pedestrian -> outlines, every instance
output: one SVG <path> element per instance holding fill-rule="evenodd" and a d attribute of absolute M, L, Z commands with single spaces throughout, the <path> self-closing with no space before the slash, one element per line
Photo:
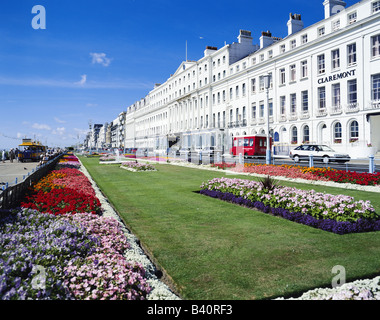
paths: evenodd
<path fill-rule="evenodd" d="M 10 157 L 10 161 L 12 164 L 15 157 L 15 153 L 13 148 L 10 149 L 10 154 L 9 155 Z"/>
<path fill-rule="evenodd" d="M 2 152 L 2 162 L 5 163 L 5 148 Z"/>

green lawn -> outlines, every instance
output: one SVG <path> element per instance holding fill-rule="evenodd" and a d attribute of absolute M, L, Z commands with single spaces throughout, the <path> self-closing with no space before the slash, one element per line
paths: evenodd
<path fill-rule="evenodd" d="M 198 194 L 201 183 L 212 178 L 225 175 L 224 171 L 216 172 L 162 164 L 154 164 L 159 171 L 135 173 L 120 169 L 118 165 L 99 165 L 98 158 L 89 158 L 79 157 L 101 189 L 123 218 L 128 226 L 155 258 L 155 262 L 172 278 L 182 299 L 221 299 L 266 299 L 281 296 L 297 296 L 302 292 L 318 287 L 331 287 L 332 278 L 336 275 L 331 272 L 334 265 L 342 265 L 346 268 L 347 281 L 372 277 L 380 273 L 380 232 L 375 232 L 359 234 L 337 235 L 302 225 L 250 209 Z M 303 184 L 285 183 L 301 188 L 313 188 L 318 190 L 336 194 L 340 193 L 352 195 L 357 199 L 371 200 L 377 211 L 380 212 L 380 193 L 371 193 Z M 255 179 L 252 177 L 236 175 L 240 178 Z"/>

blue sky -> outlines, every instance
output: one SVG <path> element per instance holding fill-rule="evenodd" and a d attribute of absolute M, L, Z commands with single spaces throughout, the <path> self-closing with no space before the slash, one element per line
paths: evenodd
<path fill-rule="evenodd" d="M 130 105 L 146 95 L 156 83 L 163 83 L 174 72 L 185 58 L 187 44 L 189 61 L 201 59 L 206 45 L 219 47 L 236 41 L 240 29 L 251 30 L 254 41 L 258 45 L 261 31 L 270 30 L 273 36 L 284 38 L 287 34 L 287 23 L 290 12 L 300 14 L 306 28 L 324 18 L 323 0 L 274 0 L 270 2 L 251 0 L 220 1 L 144 0 L 64 0 L 13 0 L 2 3 L 0 13 L 0 149 L 15 147 L 20 143 L 22 137 L 35 138 L 50 146 L 69 146 L 83 141 L 84 135 L 88 129 L 88 122 L 97 123 L 110 122 Z M 33 29 L 32 20 L 36 15 L 31 12 L 34 5 L 42 5 L 46 11 L 46 29 Z M 356 0 L 346 0 L 347 7 L 356 4 Z"/>

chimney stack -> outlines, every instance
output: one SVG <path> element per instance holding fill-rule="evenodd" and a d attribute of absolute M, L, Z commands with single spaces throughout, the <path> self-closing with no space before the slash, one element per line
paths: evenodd
<path fill-rule="evenodd" d="M 288 35 L 290 35 L 295 33 L 303 29 L 304 25 L 301 19 L 301 15 L 299 14 L 294 14 L 290 13 L 289 15 L 289 19 L 287 23 L 288 29 Z"/>

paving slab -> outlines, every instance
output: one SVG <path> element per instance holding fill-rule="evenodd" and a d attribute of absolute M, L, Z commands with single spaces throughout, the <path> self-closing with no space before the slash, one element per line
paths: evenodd
<path fill-rule="evenodd" d="M 18 162 L 15 159 L 12 164 L 8 159 L 3 163 L 0 159 L 0 188 L 7 183 L 14 186 L 16 177 L 19 183 L 23 180 L 23 176 L 27 176 L 29 172 L 31 175 L 33 168 L 35 171 L 39 163 L 37 162 Z"/>

